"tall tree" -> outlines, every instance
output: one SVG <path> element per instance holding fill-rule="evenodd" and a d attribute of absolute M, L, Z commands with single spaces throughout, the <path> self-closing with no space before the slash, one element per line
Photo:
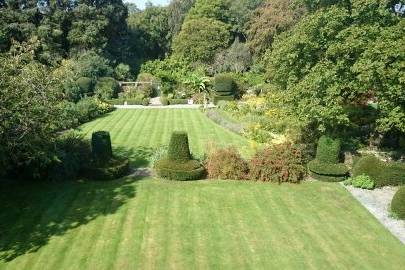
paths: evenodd
<path fill-rule="evenodd" d="M 216 53 L 228 46 L 230 41 L 229 26 L 223 22 L 208 18 L 201 18 L 199 19 L 192 19 L 185 22 L 181 32 L 176 37 L 173 43 L 173 53 L 194 62 L 211 63 Z"/>

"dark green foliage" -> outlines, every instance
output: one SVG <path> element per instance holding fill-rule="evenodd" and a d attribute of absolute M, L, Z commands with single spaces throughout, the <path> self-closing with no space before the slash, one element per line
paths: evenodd
<path fill-rule="evenodd" d="M 188 99 L 169 99 L 169 104 L 171 105 L 184 104 L 188 104 Z"/>
<path fill-rule="evenodd" d="M 93 91 L 93 81 L 91 78 L 87 77 L 80 77 L 80 78 L 76 80 L 76 83 L 80 89 L 82 95 L 90 95 Z"/>
<path fill-rule="evenodd" d="M 405 184 L 405 163 L 395 162 L 387 163 L 380 160 L 374 156 L 368 155 L 359 159 L 354 166 L 353 171 L 353 176 L 366 175 L 370 177 L 375 183 L 376 187 L 390 186 L 394 186 L 398 185 Z"/>
<path fill-rule="evenodd" d="M 330 182 L 336 182 L 344 180 L 347 176 L 349 171 L 345 164 L 339 163 L 339 159 L 341 147 L 340 139 L 335 139 L 325 135 L 319 139 L 317 149 L 316 155 L 316 159 L 309 162 L 308 165 L 308 169 L 312 177 L 318 180 Z"/>
<path fill-rule="evenodd" d="M 116 98 L 120 89 L 119 83 L 113 78 L 111 77 L 101 77 L 103 78 L 99 78 L 94 88 L 94 93 L 100 98 L 105 99 L 109 99 Z"/>
<path fill-rule="evenodd" d="M 114 110 L 114 108 L 109 104 L 101 101 L 96 98 L 91 97 L 87 97 L 82 99 L 76 104 L 72 103 L 67 103 L 64 111 L 69 110 L 67 117 L 71 119 L 76 119 L 78 124 L 84 123 L 92 120 L 102 115 Z M 78 126 L 74 125 L 73 127 Z"/>
<path fill-rule="evenodd" d="M 92 163 L 84 167 L 84 176 L 89 179 L 92 180 L 105 181 L 117 179 L 123 177 L 128 174 L 130 168 L 129 165 L 129 160 L 122 158 L 118 159 L 116 158 L 112 158 L 106 163 L 102 165 L 96 163 Z"/>
<path fill-rule="evenodd" d="M 334 164 L 339 162 L 339 158 L 341 147 L 341 143 L 339 139 L 334 139 L 328 136 L 324 135 L 319 139 L 317 148 L 316 157 L 317 160 L 323 163 L 327 163 Z"/>
<path fill-rule="evenodd" d="M 327 178 L 327 177 L 331 178 L 336 177 L 336 181 L 338 181 L 338 179 L 343 179 L 348 175 L 349 171 L 346 165 L 342 163 L 334 163 L 336 164 L 328 163 L 324 163 L 320 161 L 316 159 L 311 161 L 308 164 L 308 168 L 310 172 L 311 172 L 315 179 L 323 178 Z"/>
<path fill-rule="evenodd" d="M 184 161 L 167 159 L 162 159 L 156 162 L 155 167 L 157 173 L 160 177 L 170 179 L 172 180 L 185 181 L 203 179 L 205 172 L 205 170 L 197 160 L 190 160 Z"/>
<path fill-rule="evenodd" d="M 254 156 L 250 162 L 250 178 L 259 181 L 280 183 L 284 182 L 295 183 L 299 183 L 304 178 L 306 171 L 304 164 L 305 157 L 301 147 L 290 143 L 285 143 L 278 145 L 274 145 L 259 152 Z"/>
<path fill-rule="evenodd" d="M 396 193 L 393 198 L 391 204 L 391 211 L 400 219 L 405 219 L 405 186 L 402 186 Z"/>
<path fill-rule="evenodd" d="M 234 80 L 230 75 L 225 74 L 222 74 L 215 76 L 214 83 L 214 88 L 217 96 L 233 96 L 235 93 L 236 88 L 236 84 Z"/>
<path fill-rule="evenodd" d="M 233 101 L 234 99 L 234 97 L 232 96 L 214 96 L 213 99 L 214 104 L 218 104 L 221 101 Z"/>
<path fill-rule="evenodd" d="M 97 131 L 92 134 L 91 144 L 92 148 L 92 156 L 93 160 L 95 163 L 104 164 L 108 163 L 111 160 L 112 156 L 112 151 L 111 140 L 109 132 L 105 131 Z"/>
<path fill-rule="evenodd" d="M 49 169 L 48 176 L 51 180 L 72 180 L 76 179 L 79 175 L 83 165 L 89 162 L 91 155 L 91 151 L 89 142 L 83 138 L 83 136 L 77 133 L 72 131 L 68 131 L 62 135 L 56 140 L 55 147 L 57 160 L 53 163 Z"/>
<path fill-rule="evenodd" d="M 160 177 L 167 178 L 173 180 L 187 181 L 188 180 L 196 180 L 200 179 L 204 176 L 205 170 L 201 164 L 197 160 L 193 160 L 190 152 L 188 140 L 188 136 L 186 132 L 173 132 L 172 136 L 170 140 L 167 158 L 163 158 L 155 163 L 155 168 L 157 173 Z"/>
<path fill-rule="evenodd" d="M 173 133 L 170 140 L 168 154 L 168 159 L 173 160 L 181 162 L 190 160 L 192 157 L 190 152 L 188 138 L 188 134 L 185 132 L 173 132 Z"/>

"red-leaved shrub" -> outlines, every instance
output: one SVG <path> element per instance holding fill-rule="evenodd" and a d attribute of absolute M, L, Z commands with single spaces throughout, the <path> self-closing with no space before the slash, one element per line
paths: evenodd
<path fill-rule="evenodd" d="M 288 143 L 283 143 L 285 144 L 273 145 L 257 153 L 250 162 L 250 179 L 253 180 L 268 182 L 272 182 L 283 183 L 281 182 L 299 183 L 304 177 L 306 173 L 305 162 L 304 156 L 301 147 Z"/>
<path fill-rule="evenodd" d="M 209 178 L 218 179 L 243 180 L 247 178 L 248 172 L 248 165 L 246 161 L 242 158 L 236 149 L 231 147 L 232 148 L 219 149 L 213 150 L 208 156 L 205 162 L 205 165 Z"/>

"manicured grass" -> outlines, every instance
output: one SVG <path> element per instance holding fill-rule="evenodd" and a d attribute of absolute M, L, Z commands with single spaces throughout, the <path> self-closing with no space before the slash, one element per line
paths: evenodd
<path fill-rule="evenodd" d="M 205 181 L 182 183 L 150 179 L 126 179 L 117 181 L 102 183 L 93 182 L 26 184 L 1 194 L 2 208 L 1 214 L 0 269 L 28 269 L 32 270 L 57 269 L 369 269 L 401 269 L 405 263 L 405 248 L 339 185 L 318 182 L 293 185 L 260 184 L 247 182 Z"/>
<path fill-rule="evenodd" d="M 295 185 L 282 185 L 229 181 L 174 182 L 148 178 L 142 179 L 128 178 L 107 182 L 80 181 L 74 182 L 0 183 L 0 269 L 51 269 L 263 269 L 402 269 L 405 264 L 405 247 L 395 238 L 339 184 L 318 182 Z M 95 130 L 110 130 L 116 150 L 130 155 L 134 165 L 147 165 L 147 160 L 154 148 L 166 144 L 172 130 L 185 130 L 189 132 L 191 147 L 195 155 L 202 155 L 211 140 L 222 145 L 234 144 L 248 156 L 252 151 L 248 141 L 221 128 L 206 118 L 199 110 L 120 110 L 84 126 L 83 131 L 89 136 Z"/>
<path fill-rule="evenodd" d="M 254 151 L 250 142 L 242 137 L 224 129 L 207 118 L 204 113 L 196 109 L 164 109 L 160 110 L 154 109 L 146 109 L 142 110 L 118 110 L 105 117 L 96 120 L 83 126 L 82 130 L 89 138 L 92 132 L 98 130 L 105 130 L 110 131 L 113 145 L 121 147 L 119 150 L 124 152 L 132 158 L 134 165 L 139 166 L 146 166 L 149 158 L 154 149 L 168 144 L 172 131 L 187 131 L 188 133 L 192 153 L 197 157 L 202 157 L 210 145 L 215 144 L 222 146 L 233 145 L 239 149 L 243 155 L 248 156 Z"/>

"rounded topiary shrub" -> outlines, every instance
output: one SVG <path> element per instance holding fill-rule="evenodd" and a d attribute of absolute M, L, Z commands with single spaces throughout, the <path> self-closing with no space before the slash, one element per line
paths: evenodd
<path fill-rule="evenodd" d="M 173 132 L 173 133 L 170 140 L 168 154 L 168 158 L 172 160 L 185 161 L 186 161 L 191 159 L 191 154 L 189 148 L 188 136 L 186 132 Z"/>
<path fill-rule="evenodd" d="M 93 81 L 91 78 L 85 77 L 80 77 L 80 78 L 76 80 L 76 83 L 79 87 L 82 94 L 89 94 L 93 92 Z"/>
<path fill-rule="evenodd" d="M 396 193 L 393 198 L 391 204 L 391 210 L 397 217 L 401 219 L 405 219 L 405 186 L 402 186 Z"/>
<path fill-rule="evenodd" d="M 370 177 L 374 182 L 376 187 L 391 186 L 395 186 L 405 184 L 405 164 L 398 162 L 393 162 L 389 163 L 382 161 L 376 157 L 371 155 L 367 155 L 360 158 L 356 163 L 353 168 L 352 173 L 354 177 L 361 175 L 366 175 Z"/>
<path fill-rule="evenodd" d="M 111 160 L 112 156 L 112 151 L 111 140 L 109 132 L 105 131 L 97 131 L 92 134 L 91 144 L 92 150 L 92 157 L 94 162 L 99 163 L 101 164 L 106 163 Z"/>
<path fill-rule="evenodd" d="M 191 160 L 185 161 L 173 160 L 166 158 L 156 161 L 155 168 L 156 172 L 160 177 L 169 179 L 173 180 L 184 181 L 203 179 L 205 172 L 205 170 L 197 160 Z"/>
<path fill-rule="evenodd" d="M 332 164 L 339 163 L 339 157 L 341 149 L 341 143 L 339 139 L 335 139 L 331 137 L 324 135 L 325 136 L 321 136 L 318 142 L 316 155 L 316 159 L 321 162 L 326 163 L 330 163 Z"/>

